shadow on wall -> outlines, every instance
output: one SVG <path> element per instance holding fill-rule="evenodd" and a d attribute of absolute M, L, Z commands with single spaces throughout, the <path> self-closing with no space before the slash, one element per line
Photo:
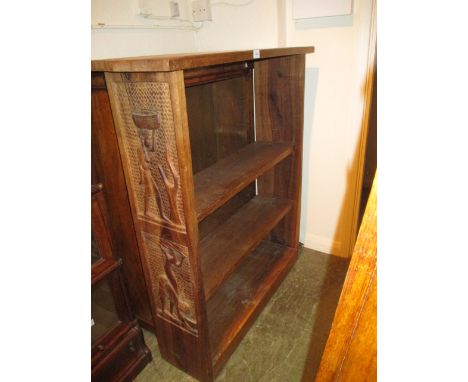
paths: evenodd
<path fill-rule="evenodd" d="M 336 308 L 338 303 L 346 274 L 336 274 L 336 262 L 349 262 L 350 258 L 341 258 L 334 256 L 329 256 L 324 277 L 324 282 L 321 287 L 319 302 L 316 309 L 315 320 L 311 334 L 308 353 L 304 367 L 302 382 L 314 381 L 319 368 L 321 359 L 333 321 Z M 344 248 L 348 248 L 351 255 L 354 245 L 356 236 L 352 231 L 351 223 L 359 217 L 353 215 L 358 214 L 360 202 L 362 186 L 357 182 L 363 169 L 364 163 L 366 137 L 363 133 L 369 120 L 376 111 L 376 103 L 370 99 L 365 102 L 372 102 L 372 108 L 369 114 L 365 113 L 361 124 L 360 137 L 355 149 L 352 162 L 347 171 L 347 181 L 346 192 L 340 212 L 337 228 L 334 238 L 335 243 L 343 240 L 343 233 L 349 242 L 344 244 Z M 368 84 L 375 71 L 371 70 L 367 75 L 361 90 L 365 97 Z M 374 99 L 376 87 L 374 86 L 371 98 Z M 341 256 L 347 256 L 346 252 Z M 343 232 L 348 229 L 348 233 Z"/>
<path fill-rule="evenodd" d="M 352 161 L 347 169 L 346 186 L 346 190 L 340 211 L 337 227 L 334 238 L 335 242 L 341 241 L 341 249 L 340 253 L 342 257 L 351 257 L 357 235 L 359 228 L 359 217 L 362 194 L 362 190 L 365 170 L 365 160 L 369 126 L 372 115 L 377 113 L 372 110 L 377 104 L 375 94 L 376 87 L 373 84 L 375 79 L 376 67 L 376 62 L 374 62 L 374 66 L 369 70 L 361 87 L 361 94 L 365 101 L 365 108 L 359 132 L 359 138 L 355 147 Z M 371 137 L 376 139 L 376 135 Z"/>
<path fill-rule="evenodd" d="M 333 321 L 335 312 L 341 292 L 343 283 L 345 278 L 345 274 L 336 275 L 336 262 L 345 262 L 349 264 L 349 258 L 335 256 L 329 255 L 323 278 L 323 282 L 321 287 L 319 301 L 316 308 L 315 319 L 311 333 L 308 352 L 303 373 L 302 382 L 310 382 L 314 381 L 319 368 L 321 359 Z M 339 243 L 342 239 L 341 233 L 343 225 L 349 220 L 348 216 L 352 209 L 347 202 L 354 191 L 355 186 L 354 181 L 356 177 L 353 174 L 353 165 L 347 171 L 347 185 L 346 192 L 340 213 L 339 223 L 334 238 L 334 243 Z M 355 152 L 353 163 L 357 162 L 359 145 L 357 145 Z"/>
<path fill-rule="evenodd" d="M 303 151 L 303 168 L 302 187 L 301 210 L 300 239 L 304 244 L 307 240 L 307 237 L 312 235 L 306 231 L 311 224 L 315 226 L 320 225 L 320 221 L 316 221 L 315 213 L 308 217 L 309 212 L 312 207 L 309 195 L 314 194 L 313 183 L 313 179 L 318 175 L 313 172 L 311 164 L 311 159 L 314 154 L 312 150 L 321 143 L 312 142 L 313 136 L 317 127 L 314 122 L 317 91 L 320 79 L 319 76 L 319 68 L 315 67 L 306 67 L 305 74 L 304 125 L 304 147 L 309 149 Z M 329 250 L 321 250 L 341 257 L 349 257 L 351 231 L 350 227 L 353 220 L 353 207 L 356 196 L 356 189 L 359 161 L 361 138 L 357 139 L 352 161 L 346 171 L 346 180 L 345 191 L 342 197 L 341 205 L 333 235 L 331 235 L 329 243 Z M 364 93 L 367 80 L 362 85 Z M 362 135 L 362 125 L 361 123 L 360 138 Z M 323 166 L 328 165 L 324 162 Z"/>

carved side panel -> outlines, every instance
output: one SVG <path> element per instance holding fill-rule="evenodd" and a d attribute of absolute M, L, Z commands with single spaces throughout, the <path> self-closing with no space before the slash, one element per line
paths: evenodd
<path fill-rule="evenodd" d="M 139 237 L 140 249 L 143 254 L 151 289 L 153 312 L 161 318 L 184 330 L 196 335 L 197 331 L 193 291 L 193 272 L 189 259 L 186 241 L 186 229 L 180 180 L 178 158 L 169 83 L 159 79 L 161 75 L 147 75 L 143 78 L 132 75 L 112 74 L 106 77 L 112 91 L 114 116 L 126 178 Z"/>
<path fill-rule="evenodd" d="M 134 82 L 126 81 L 116 84 L 118 100 L 121 110 L 118 117 L 124 129 L 125 150 L 130 159 L 130 166 L 129 171 L 132 185 L 136 193 L 136 207 L 138 216 L 161 224 L 164 223 L 177 230 L 183 230 L 184 215 L 182 205 L 182 199 L 179 187 L 178 159 L 175 141 L 175 135 L 169 87 L 168 82 Z"/>
<path fill-rule="evenodd" d="M 191 277 L 191 270 L 187 247 L 181 245 L 172 241 L 146 232 L 142 232 L 143 240 L 147 253 L 151 254 L 148 259 L 153 295 L 156 299 L 157 315 L 184 329 L 194 333 L 196 332 L 196 321 L 193 303 L 193 297 Z"/>

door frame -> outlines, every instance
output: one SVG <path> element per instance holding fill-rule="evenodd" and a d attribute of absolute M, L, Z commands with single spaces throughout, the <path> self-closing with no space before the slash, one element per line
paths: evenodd
<path fill-rule="evenodd" d="M 376 1 L 372 0 L 372 4 L 369 37 L 368 44 L 367 69 L 367 74 L 365 86 L 365 91 L 362 115 L 362 125 L 360 137 L 358 142 L 358 146 L 356 167 L 356 174 L 354 178 L 354 182 L 351 205 L 352 207 L 350 224 L 343 244 L 345 244 L 342 253 L 342 257 L 352 257 L 354 246 L 359 229 L 358 223 L 364 173 L 364 166 L 369 123 L 374 85 L 374 73 L 376 69 L 377 34 L 376 21 Z"/>

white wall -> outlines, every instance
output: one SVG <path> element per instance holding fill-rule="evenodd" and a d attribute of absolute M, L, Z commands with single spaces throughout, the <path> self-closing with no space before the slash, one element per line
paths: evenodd
<path fill-rule="evenodd" d="M 91 35 L 92 59 L 161 54 L 196 51 L 195 33 L 190 30 L 158 29 L 123 28 L 93 29 Z M 154 20 L 147 20 L 137 14 L 139 10 L 139 0 L 92 0 L 91 24 L 95 25 L 101 23 L 108 25 L 147 25 L 148 27 L 152 24 L 168 24 Z M 163 15 L 169 15 L 166 1 L 152 1 L 154 14 Z"/>
<path fill-rule="evenodd" d="M 212 1 L 212 12 L 213 22 L 207 22 L 203 28 L 197 33 L 198 37 L 198 49 L 202 51 L 225 50 L 236 50 L 262 48 L 273 48 L 278 46 L 278 16 L 276 2 L 275 0 L 256 0 L 251 4 L 244 7 L 232 7 L 219 4 L 215 5 L 216 1 Z M 235 0 L 231 2 L 245 3 L 245 0 Z"/>
<path fill-rule="evenodd" d="M 92 33 L 92 59 L 136 56 L 196 51 L 193 32 L 187 31 L 156 30 L 146 29 L 141 29 L 125 30 L 120 29 L 116 30 L 94 30 Z"/>
<path fill-rule="evenodd" d="M 181 52 L 248 49 L 287 46 L 314 45 L 317 52 L 306 57 L 306 76 L 303 188 L 300 239 L 307 247 L 342 256 L 350 221 L 349 211 L 351 207 L 353 194 L 349 189 L 350 179 L 355 176 L 354 159 L 361 128 L 363 93 L 365 81 L 370 18 L 372 0 L 354 0 L 353 16 L 304 21 L 296 24 L 292 19 L 292 0 L 257 0 L 245 7 L 212 6 L 213 22 L 206 22 L 200 31 L 136 30 L 92 30 L 92 57 L 97 58 Z M 138 5 L 137 0 L 92 0 L 93 22 L 135 23 L 137 19 L 130 13 Z M 239 3 L 246 0 L 228 0 Z"/>
<path fill-rule="evenodd" d="M 353 16 L 332 17 L 294 23 L 287 13 L 292 11 L 291 0 L 286 0 L 285 42 L 288 46 L 315 45 L 316 53 L 307 56 L 306 68 L 305 131 L 304 141 L 303 204 L 301 219 L 301 237 L 306 247 L 313 248 L 324 252 L 347 256 L 354 199 L 354 183 L 356 179 L 356 162 L 359 139 L 361 134 L 364 93 L 366 78 L 372 0 L 354 0 Z"/>

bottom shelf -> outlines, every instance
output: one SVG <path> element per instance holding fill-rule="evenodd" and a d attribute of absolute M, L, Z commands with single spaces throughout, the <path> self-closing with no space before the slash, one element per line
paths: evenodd
<path fill-rule="evenodd" d="M 297 249 L 290 248 L 270 241 L 263 241 L 258 246 L 239 266 L 220 287 L 209 301 L 207 306 L 208 324 L 210 332 L 210 340 L 215 376 L 229 356 L 234 350 L 265 305 L 297 258 Z"/>

